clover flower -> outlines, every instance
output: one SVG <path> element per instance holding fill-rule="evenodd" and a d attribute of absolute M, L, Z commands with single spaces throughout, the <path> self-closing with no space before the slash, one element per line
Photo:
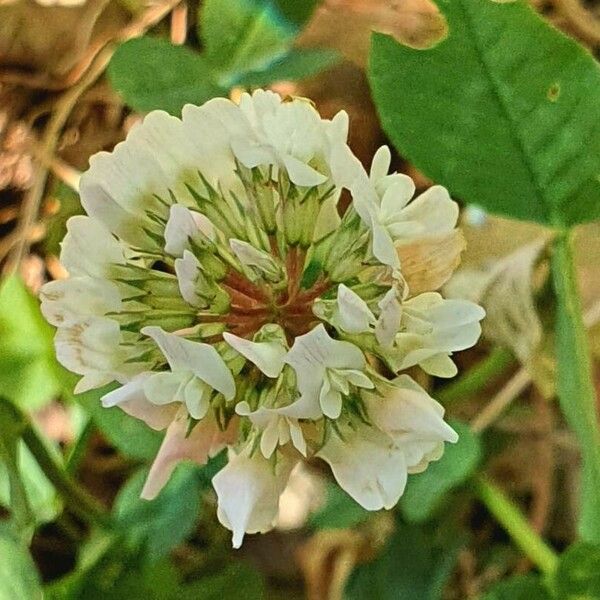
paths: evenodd
<path fill-rule="evenodd" d="M 369 176 L 346 145 L 348 118 L 342 111 L 331 120 L 322 119 L 312 105 L 302 98 L 285 101 L 270 91 L 243 95 L 239 105 L 224 99 L 211 100 L 201 107 L 185 106 L 181 120 L 159 111 L 150 113 L 113 152 L 96 154 L 81 181 L 81 201 L 88 215 L 71 218 L 60 257 L 71 278 L 47 284 L 41 292 L 43 315 L 58 328 L 56 345 L 59 361 L 81 377 L 76 392 L 117 381 L 121 386 L 103 397 L 103 406 L 116 406 L 166 434 L 141 495 L 155 497 L 181 459 L 201 463 L 227 447 L 230 461 L 213 479 L 219 503 L 218 518 L 233 531 L 233 546 L 241 545 L 244 534 L 271 529 L 277 516 L 279 498 L 295 463 L 313 455 L 328 462 L 337 481 L 356 501 L 369 510 L 393 507 L 404 490 L 408 473 L 419 472 L 442 454 L 444 442 L 456 442 L 456 433 L 443 421 L 443 408 L 401 370 L 418 365 L 431 374 L 448 377 L 456 372 L 450 355 L 477 342 L 483 310 L 468 301 L 446 300 L 434 291 L 450 276 L 463 245 L 456 228 L 457 208 L 444 189 L 436 186 L 410 203 L 415 187 L 405 175 L 389 174 L 389 149 L 378 151 Z M 352 193 L 353 203 L 341 216 L 336 205 L 344 187 Z"/>

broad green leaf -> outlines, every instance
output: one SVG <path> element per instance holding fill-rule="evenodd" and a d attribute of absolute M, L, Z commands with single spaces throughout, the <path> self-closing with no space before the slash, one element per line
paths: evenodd
<path fill-rule="evenodd" d="M 555 595 L 562 600 L 600 600 L 600 546 L 580 542 L 570 547 L 561 556 L 553 580 Z"/>
<path fill-rule="evenodd" d="M 462 484 L 473 474 L 481 458 L 481 450 L 479 437 L 465 424 L 455 421 L 451 423 L 459 435 L 459 441 L 455 444 L 446 444 L 444 454 L 441 459 L 430 464 L 424 472 L 410 477 L 404 494 L 400 501 L 400 507 L 405 518 L 411 522 L 421 522 L 427 520 L 441 504 L 451 490 Z"/>
<path fill-rule="evenodd" d="M 186 539 L 193 529 L 200 511 L 200 496 L 202 489 L 200 484 L 199 469 L 196 465 L 181 464 L 175 471 L 168 483 L 155 500 L 147 501 L 139 497 L 148 473 L 147 468 L 136 472 L 120 491 L 115 503 L 114 511 L 118 523 L 129 544 L 141 550 L 148 562 L 153 563 L 167 554 L 174 547 Z"/>
<path fill-rule="evenodd" d="M 517 576 L 500 582 L 494 586 L 485 594 L 481 600 L 550 600 L 551 596 L 539 577 L 534 575 L 527 575 L 523 576 Z"/>
<path fill-rule="evenodd" d="M 0 599 L 5 600 L 41 600 L 43 596 L 38 574 L 35 566 L 27 549 L 16 540 L 12 536 L 5 526 L 0 523 Z"/>
<path fill-rule="evenodd" d="M 336 51 L 324 49 L 294 49 L 269 65 L 264 70 L 251 72 L 241 75 L 236 83 L 240 85 L 255 87 L 263 86 L 276 81 L 291 81 L 300 80 L 315 75 L 339 62 L 340 56 Z"/>
<path fill-rule="evenodd" d="M 452 193 L 468 202 L 478 204 L 493 212 L 520 219 L 560 225 L 570 225 L 600 218 L 600 68 L 587 51 L 549 25 L 522 0 L 507 3 L 488 0 L 439 0 L 439 6 L 448 21 L 449 37 L 428 51 L 412 50 L 379 33 L 373 36 L 370 60 L 370 78 L 374 99 L 384 128 L 399 151 L 432 179 L 448 187 Z"/>
<path fill-rule="evenodd" d="M 100 399 L 104 394 L 111 390 L 114 386 L 107 386 L 99 389 L 71 396 L 73 400 L 81 405 L 91 417 L 96 425 L 107 439 L 122 453 L 133 458 L 144 460 L 151 460 L 156 456 L 162 440 L 163 434 L 152 429 L 141 421 L 126 414 L 119 407 L 106 408 L 102 407 Z M 68 392 L 72 392 L 77 378 L 69 373 L 65 372 L 65 388 Z"/>
<path fill-rule="evenodd" d="M 204 43 L 204 55 L 213 68 L 221 74 L 221 81 L 226 87 L 236 80 L 240 74 L 264 69 L 287 52 L 297 31 L 296 24 L 288 20 L 273 0 L 206 0 L 202 3 L 199 18 L 200 29 L 199 33 Z"/>
<path fill-rule="evenodd" d="M 263 577 L 258 571 L 242 561 L 236 561 L 229 564 L 220 572 L 213 575 L 207 576 L 187 585 L 181 587 L 178 593 L 177 600 L 236 600 L 240 598 L 247 600 L 266 600 L 267 596 Z"/>
<path fill-rule="evenodd" d="M 340 529 L 351 528 L 363 522 L 368 519 L 371 513 L 360 506 L 337 485 L 330 483 L 327 487 L 324 505 L 310 517 L 309 525 L 317 529 Z"/>
<path fill-rule="evenodd" d="M 354 571 L 348 583 L 345 596 L 346 600 L 362 600 L 366 598 L 376 598 L 380 600 L 441 600 L 444 586 L 453 569 L 462 540 L 450 541 L 444 548 L 436 547 L 432 539 L 421 530 L 413 526 L 399 525 L 395 533 L 382 552 L 373 562 L 361 565 Z"/>
<path fill-rule="evenodd" d="M 3 342 L 0 346 L 0 389 L 3 395 L 20 407 L 31 410 L 39 408 L 59 394 L 61 387 L 59 372 L 60 367 L 55 358 L 52 340 L 54 331 L 42 317 L 37 299 L 31 295 L 20 278 L 12 275 L 0 285 L 0 338 Z"/>
<path fill-rule="evenodd" d="M 107 72 L 111 84 L 129 106 L 141 112 L 161 109 L 173 114 L 178 114 L 186 103 L 201 104 L 213 97 L 225 95 L 226 91 L 215 83 L 213 69 L 202 56 L 185 47 L 174 45 L 163 39 L 148 37 L 142 37 L 125 42 L 116 51 L 109 65 Z"/>

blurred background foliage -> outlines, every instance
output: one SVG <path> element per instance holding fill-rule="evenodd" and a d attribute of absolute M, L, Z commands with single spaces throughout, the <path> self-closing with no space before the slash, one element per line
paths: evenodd
<path fill-rule="evenodd" d="M 591 381 L 599 388 L 600 318 L 600 197 L 600 75 L 594 57 L 600 49 L 600 6 L 575 0 L 496 2 L 487 0 L 291 0 L 164 0 L 150 3 L 140 0 L 0 0 L 0 259 L 4 271 L 0 295 L 0 600 L 105 598 L 135 600 L 262 598 L 460 600 L 600 599 L 600 510 L 594 468 L 579 470 L 594 463 L 595 438 L 573 406 L 573 397 L 586 394 L 594 417 L 594 390 L 582 390 L 568 369 L 587 360 L 583 327 L 587 327 L 593 358 Z M 52 330 L 40 315 L 36 293 L 43 281 L 66 276 L 57 258 L 67 218 L 82 212 L 76 189 L 91 154 L 115 146 L 147 110 L 160 109 L 177 115 L 186 102 L 198 104 L 218 95 L 237 99 L 241 91 L 267 85 L 283 94 L 309 96 L 325 118 L 346 109 L 351 117 L 350 145 L 366 165 L 386 139 L 395 146 L 394 167 L 411 175 L 421 190 L 434 181 L 446 185 L 463 206 L 462 223 L 468 243 L 461 267 L 446 292 L 480 301 L 489 313 L 480 344 L 460 357 L 461 375 L 446 385 L 430 377 L 421 381 L 444 404 L 461 439 L 424 473 L 412 477 L 396 510 L 368 514 L 335 485 L 320 462 L 311 462 L 295 475 L 282 500 L 278 529 L 266 535 L 249 537 L 240 551 L 230 551 L 229 534 L 218 525 L 210 479 L 225 458 L 217 455 L 205 468 L 182 464 L 161 495 L 150 503 L 138 499 L 145 472 L 161 441 L 160 435 L 116 409 L 99 406 L 104 389 L 73 396 L 76 379 L 55 361 Z M 576 271 L 584 307 L 580 335 L 561 312 L 567 304 L 562 280 L 569 275 L 568 234 L 577 224 Z"/>

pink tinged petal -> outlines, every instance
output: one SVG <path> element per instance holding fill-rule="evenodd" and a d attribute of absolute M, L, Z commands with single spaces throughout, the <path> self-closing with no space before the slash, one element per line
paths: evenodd
<path fill-rule="evenodd" d="M 188 437 L 186 437 L 188 429 L 188 418 L 186 409 L 180 409 L 175 418 L 169 426 L 162 444 L 152 465 L 147 479 L 141 494 L 142 498 L 148 500 L 155 498 L 167 482 L 178 463 L 184 460 L 190 460 L 200 465 L 205 464 L 209 457 L 213 456 L 223 449 L 227 443 L 232 443 L 237 436 L 237 420 L 232 420 L 227 430 L 221 432 L 214 418 L 206 417 L 196 424 Z"/>
<path fill-rule="evenodd" d="M 83 375 L 89 375 L 98 372 L 113 372 L 119 365 L 120 359 L 119 346 L 121 338 L 119 323 L 106 317 L 88 317 L 58 329 L 55 338 L 55 343 L 57 358 L 61 364 L 71 371 Z"/>
<path fill-rule="evenodd" d="M 403 452 L 396 448 L 391 440 L 386 435 L 367 426 L 360 426 L 355 431 L 350 431 L 346 437 L 346 441 L 342 441 L 336 434 L 332 434 L 327 442 L 317 455 L 329 464 L 338 483 L 351 497 L 367 510 L 390 509 L 395 505 L 404 491 L 407 479 L 407 469 Z"/>
<path fill-rule="evenodd" d="M 279 498 L 285 488 L 291 471 L 296 461 L 284 456 L 278 456 L 275 466 L 258 451 L 251 455 L 251 444 L 239 454 L 231 456 L 228 463 L 213 479 L 213 485 L 218 497 L 218 509 L 217 514 L 220 522 L 233 532 L 232 544 L 234 548 L 239 548 L 246 533 L 266 532 L 274 526 L 278 514 Z"/>
<path fill-rule="evenodd" d="M 117 406 L 129 415 L 141 420 L 155 430 L 163 430 L 172 422 L 177 410 L 177 406 L 157 406 L 153 403 L 149 402 L 144 392 L 144 383 L 151 373 L 143 373 L 119 388 L 103 396 L 101 400 L 102 406 L 106 408 Z"/>
<path fill-rule="evenodd" d="M 112 281 L 85 276 L 80 277 L 74 277 L 64 280 L 58 280 L 47 283 L 40 289 L 41 311 L 47 321 L 56 326 L 62 326 L 70 324 L 87 316 L 103 316 L 110 312 L 119 312 L 121 308 L 121 299 L 118 288 Z"/>

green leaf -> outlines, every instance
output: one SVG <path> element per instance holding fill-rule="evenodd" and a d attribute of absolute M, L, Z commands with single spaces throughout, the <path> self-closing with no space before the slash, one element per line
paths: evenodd
<path fill-rule="evenodd" d="M 49 522 L 55 518 L 61 506 L 54 487 L 49 481 L 32 455 L 23 442 L 19 441 L 16 447 L 16 460 L 18 479 L 22 488 L 21 493 L 25 496 L 30 513 L 30 517 L 36 525 Z M 11 481 L 13 477 L 9 466 L 0 463 L 0 504 L 7 508 L 15 509 L 17 505 L 11 498 Z"/>
<path fill-rule="evenodd" d="M 371 48 L 370 78 L 374 99 L 384 128 L 399 151 L 432 179 L 448 187 L 454 195 L 494 212 L 515 218 L 559 225 L 570 225 L 600 218 L 600 68 L 588 52 L 545 22 L 522 0 L 508 3 L 485 0 L 440 0 L 439 5 L 449 24 L 449 37 L 428 51 L 410 49 L 381 34 L 374 35 Z"/>
<path fill-rule="evenodd" d="M 213 97 L 225 95 L 226 91 L 215 83 L 213 69 L 204 58 L 186 47 L 174 45 L 163 39 L 148 37 L 142 37 L 125 42 L 116 51 L 107 69 L 107 73 L 112 86 L 123 98 L 126 103 L 136 110 L 144 112 L 156 109 L 162 109 L 172 114 L 178 114 L 186 103 L 201 104 Z"/>
<path fill-rule="evenodd" d="M 297 25 L 287 19 L 273 0 L 204 0 L 199 16 L 200 29 L 199 34 L 204 42 L 204 55 L 213 68 L 221 74 L 221 80 L 225 86 L 238 79 L 239 75 L 251 71 L 262 70 L 288 51 L 297 32 Z"/>
<path fill-rule="evenodd" d="M 400 501 L 400 507 L 405 518 L 410 522 L 421 522 L 429 519 L 451 490 L 461 485 L 474 473 L 481 458 L 481 448 L 479 438 L 466 424 L 454 421 L 451 424 L 459 435 L 459 441 L 455 444 L 446 444 L 444 454 L 441 459 L 430 464 L 424 472 L 410 477 L 404 494 Z"/>
<path fill-rule="evenodd" d="M 436 547 L 432 539 L 421 530 L 413 526 L 399 525 L 394 535 L 382 552 L 373 562 L 361 565 L 354 571 L 348 583 L 345 596 L 346 600 L 362 600 L 366 598 L 375 598 L 382 600 L 416 599 L 421 600 L 439 600 L 446 582 L 452 572 L 459 550 L 462 545 L 462 540 L 449 541 L 445 547 Z"/>
<path fill-rule="evenodd" d="M 577 543 L 570 547 L 561 555 L 555 575 L 553 579 L 555 595 L 562 600 L 600 600 L 600 546 L 584 543 Z"/>
<path fill-rule="evenodd" d="M 178 593 L 177 600 L 234 600 L 240 598 L 247 600 L 263 600 L 267 598 L 264 579 L 259 572 L 242 561 L 236 561 L 229 564 L 219 573 L 204 577 L 193 583 L 181 587 Z"/>
<path fill-rule="evenodd" d="M 44 319 L 40 312 L 38 300 L 31 295 L 20 278 L 12 275 L 4 281 L 0 287 L 0 338 L 2 342 L 0 349 L 0 389 L 3 395 L 20 407 L 31 410 L 39 409 L 60 393 L 61 386 L 59 375 L 60 369 L 54 354 L 53 340 L 53 330 Z"/>
<path fill-rule="evenodd" d="M 327 486 L 325 504 L 316 512 L 310 517 L 309 524 L 312 527 L 318 529 L 340 529 L 351 528 L 363 522 L 368 519 L 371 513 L 363 508 L 357 503 L 336 484 L 330 483 Z"/>
<path fill-rule="evenodd" d="M 0 525 L 0 598 L 8 600 L 42 600 L 42 591 L 37 570 L 27 549 L 16 540 L 12 536 L 5 526 Z"/>
<path fill-rule="evenodd" d="M 241 75 L 236 84 L 251 87 L 258 87 L 279 81 L 294 81 L 310 77 L 338 63 L 341 58 L 339 54 L 333 50 L 312 48 L 314 49 L 294 49 L 266 67 L 264 70 L 251 72 Z"/>
<path fill-rule="evenodd" d="M 156 455 L 162 441 L 163 434 L 152 429 L 141 421 L 126 414 L 119 407 L 103 408 L 100 402 L 100 398 L 115 386 L 105 386 L 105 387 L 80 394 L 72 395 L 72 399 L 83 407 L 106 438 L 120 451 L 127 456 L 143 460 L 152 460 Z M 65 377 L 68 378 L 69 383 L 64 386 L 71 393 L 76 381 L 76 377 L 69 373 L 65 373 Z"/>
<path fill-rule="evenodd" d="M 502 581 L 489 590 L 483 597 L 482 600 L 550 600 L 551 597 L 546 588 L 539 577 L 534 575 L 526 575 L 524 576 L 518 576 Z"/>
<path fill-rule="evenodd" d="M 158 497 L 151 501 L 141 500 L 140 495 L 149 470 L 143 469 L 135 473 L 120 491 L 115 503 L 114 511 L 117 522 L 122 529 L 129 543 L 142 551 L 148 562 L 153 563 L 164 557 L 171 549 L 183 541 L 192 532 L 200 511 L 200 499 L 201 489 L 198 466 L 189 464 L 181 464 L 177 468 L 167 484 Z"/>
<path fill-rule="evenodd" d="M 30 540 L 33 533 L 33 517 L 26 489 L 20 472 L 19 455 L 19 438 L 26 425 L 19 413 L 8 400 L 0 397 L 0 441 L 0 475 L 4 481 L 5 488 L 2 492 L 4 505 L 11 510 L 12 525 L 22 540 Z"/>

